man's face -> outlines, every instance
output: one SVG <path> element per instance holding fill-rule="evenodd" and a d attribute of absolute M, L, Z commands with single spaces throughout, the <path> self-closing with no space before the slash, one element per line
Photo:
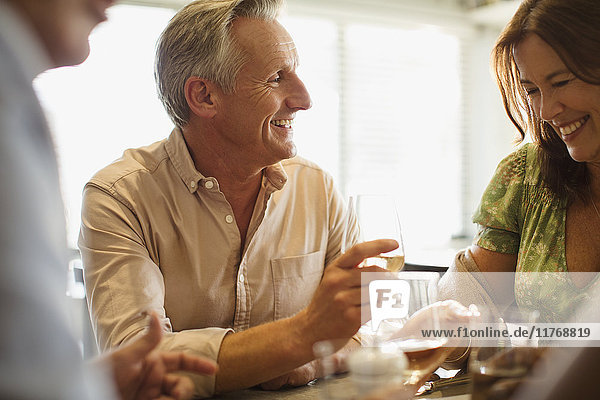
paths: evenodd
<path fill-rule="evenodd" d="M 220 134 L 235 147 L 242 149 L 247 156 L 246 161 L 261 168 L 294 156 L 296 149 L 293 139 L 293 123 L 297 111 L 311 108 L 311 99 L 303 83 L 296 73 L 298 58 L 295 45 L 287 31 L 277 21 L 270 22 L 254 19 L 240 18 L 233 23 L 232 32 L 236 40 L 248 57 L 246 63 L 237 76 L 235 91 L 230 94 L 221 94 L 221 100 L 215 122 L 219 127 Z"/>
<path fill-rule="evenodd" d="M 54 67 L 79 64 L 85 60 L 89 53 L 88 37 L 95 26 L 106 19 L 106 9 L 113 4 L 115 0 L 9 0 L 12 4 L 32 21 L 33 25 L 45 47 Z"/>

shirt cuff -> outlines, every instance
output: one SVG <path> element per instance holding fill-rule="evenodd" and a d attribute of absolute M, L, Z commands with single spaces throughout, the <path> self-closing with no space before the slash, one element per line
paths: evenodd
<path fill-rule="evenodd" d="M 160 345 L 160 350 L 165 351 L 184 352 L 191 355 L 205 358 L 217 362 L 218 357 L 222 341 L 227 334 L 233 332 L 233 329 L 219 328 L 206 328 L 170 333 L 165 333 Z M 195 386 L 195 396 L 205 398 L 213 396 L 215 389 L 215 376 L 206 376 L 188 373 L 186 375 L 191 378 Z"/>

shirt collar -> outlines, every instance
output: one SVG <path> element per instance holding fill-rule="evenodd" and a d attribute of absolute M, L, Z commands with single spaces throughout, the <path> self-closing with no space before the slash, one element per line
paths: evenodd
<path fill-rule="evenodd" d="M 190 193 L 194 193 L 198 187 L 198 182 L 205 178 L 204 176 L 196 170 L 191 156 L 188 150 L 180 128 L 175 127 L 171 133 L 165 144 L 165 148 L 174 167 L 183 182 L 187 187 Z"/>
<path fill-rule="evenodd" d="M 11 53 L 13 53 L 23 72 L 29 81 L 33 81 L 36 76 L 52 67 L 47 51 L 44 48 L 36 33 L 31 28 L 28 22 L 23 19 L 19 13 L 4 1 L 0 0 L 0 37 L 7 39 L 7 45 Z"/>
<path fill-rule="evenodd" d="M 267 188 L 271 187 L 273 191 L 280 190 L 282 189 L 287 181 L 288 177 L 281 163 L 278 163 L 273 165 L 266 168 L 264 172 L 263 179 L 263 185 Z"/>
<path fill-rule="evenodd" d="M 211 187 L 219 185 L 215 178 L 207 177 L 197 171 L 184 139 L 182 132 L 179 128 L 174 128 L 166 142 L 165 147 L 171 161 L 178 174 L 188 189 L 190 193 L 194 193 L 200 185 L 204 186 L 208 181 L 212 182 Z M 263 176 L 263 186 L 274 191 L 281 190 L 287 181 L 287 175 L 281 163 L 278 163 L 265 168 Z"/>

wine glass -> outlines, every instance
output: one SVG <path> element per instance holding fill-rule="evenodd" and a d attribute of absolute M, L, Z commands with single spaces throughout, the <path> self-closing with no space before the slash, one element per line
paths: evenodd
<path fill-rule="evenodd" d="M 392 196 L 382 195 L 359 194 L 350 196 L 341 245 L 341 252 L 344 253 L 355 244 L 378 239 L 395 239 L 399 245 L 397 249 L 365 260 L 366 265 L 376 265 L 393 272 L 401 270 L 404 265 L 404 249 L 396 204 Z"/>
<path fill-rule="evenodd" d="M 509 399 L 527 379 L 536 379 L 534 366 L 543 353 L 545 348 L 539 347 L 537 339 L 533 334 L 530 338 L 526 332 L 530 332 L 534 329 L 539 318 L 539 311 L 514 307 L 499 311 L 480 305 L 480 317 L 469 325 L 470 332 L 481 332 L 473 341 L 473 349 L 468 361 L 468 368 L 473 377 L 473 399 Z"/>
<path fill-rule="evenodd" d="M 437 287 L 439 279 L 439 274 L 434 272 L 400 271 L 394 274 L 396 279 L 384 279 L 372 281 L 369 285 L 369 294 L 371 310 L 371 328 L 374 333 L 376 345 L 394 345 L 405 354 L 408 359 L 408 366 L 404 371 L 404 379 L 407 384 L 416 385 L 431 374 L 447 356 L 447 349 L 444 347 L 448 339 L 441 337 L 426 337 L 422 332 L 440 329 L 440 313 L 437 301 Z"/>

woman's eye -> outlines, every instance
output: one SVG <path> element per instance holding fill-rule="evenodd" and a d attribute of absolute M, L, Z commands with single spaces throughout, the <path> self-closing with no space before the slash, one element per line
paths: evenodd
<path fill-rule="evenodd" d="M 531 96 L 538 92 L 538 89 L 536 88 L 525 88 L 525 91 L 528 96 Z"/>
<path fill-rule="evenodd" d="M 552 85 L 555 87 L 562 87 L 568 84 L 573 79 L 566 79 L 568 80 L 564 80 L 556 82 Z"/>

